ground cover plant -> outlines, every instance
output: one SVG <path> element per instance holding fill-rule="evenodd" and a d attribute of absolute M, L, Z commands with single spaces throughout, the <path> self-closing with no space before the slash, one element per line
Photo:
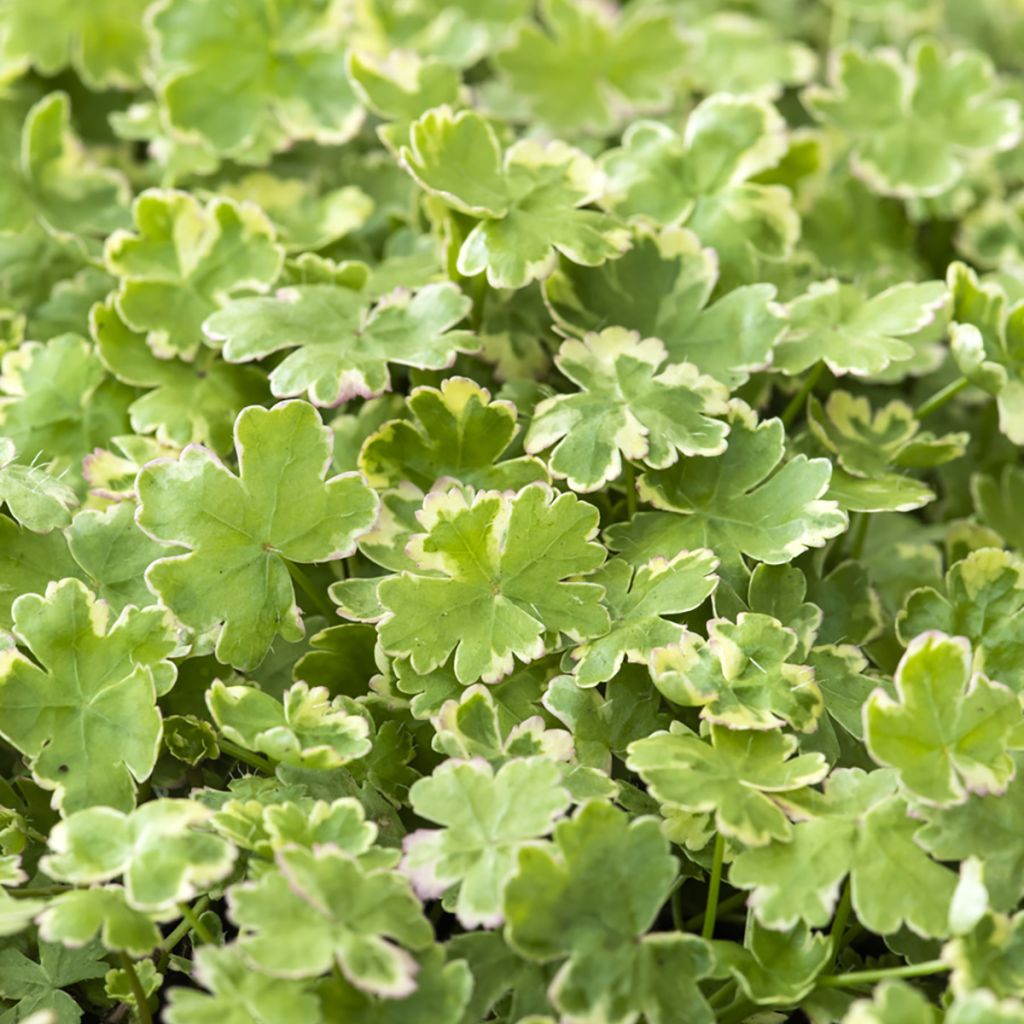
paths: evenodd
<path fill-rule="evenodd" d="M 1024 1017 L 1024 242 L 1024 8 L 1007 0 L 538 0 L 0 0 L 0 1024 L 484 1024 L 1022 1024 Z"/>

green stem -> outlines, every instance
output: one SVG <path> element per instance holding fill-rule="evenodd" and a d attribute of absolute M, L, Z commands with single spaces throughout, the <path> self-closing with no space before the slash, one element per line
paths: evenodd
<path fill-rule="evenodd" d="M 173 951 L 192 929 L 190 922 L 183 916 L 182 921 L 164 938 L 159 947 L 160 953 L 156 964 L 158 972 L 162 973 L 166 966 Z M 202 914 L 210 904 L 210 896 L 203 895 L 195 904 L 193 911 L 196 915 Z"/>
<path fill-rule="evenodd" d="M 183 903 L 179 905 L 179 910 L 184 920 L 189 925 L 190 929 L 203 944 L 210 945 L 216 944 L 214 937 L 206 927 L 202 921 L 200 915 L 202 911 L 198 912 L 187 904 Z"/>
<path fill-rule="evenodd" d="M 218 737 L 218 745 L 222 752 L 231 756 L 257 770 L 269 776 L 274 776 L 276 770 L 274 764 L 269 760 L 223 737 Z"/>
<path fill-rule="evenodd" d="M 727 1008 L 722 1015 L 718 1018 L 719 1024 L 742 1024 L 751 1014 L 757 1008 L 755 1004 L 749 1000 L 741 997 Z"/>
<path fill-rule="evenodd" d="M 834 988 L 855 987 L 893 978 L 915 978 L 949 971 L 949 965 L 942 960 L 937 959 L 899 967 L 875 969 L 836 975 L 829 975 L 818 978 L 817 983 L 820 987 Z"/>
<path fill-rule="evenodd" d="M 712 866 L 702 931 L 702 937 L 709 940 L 713 935 L 717 916 L 719 895 L 723 862 L 724 858 L 725 842 L 723 834 L 719 831 L 716 835 Z"/>
<path fill-rule="evenodd" d="M 833 965 L 840 951 L 842 938 L 845 933 L 851 910 L 851 887 L 848 881 L 844 888 L 834 916 L 830 935 L 831 941 L 831 946 L 827 969 Z"/>
<path fill-rule="evenodd" d="M 126 974 L 132 994 L 136 1004 L 136 1014 L 139 1024 L 152 1024 L 152 1018 L 149 1008 L 146 995 L 135 968 L 132 960 L 127 954 L 122 952 L 118 955 L 122 966 Z"/>
<path fill-rule="evenodd" d="M 635 468 L 631 462 L 625 460 L 624 467 L 624 484 L 626 495 L 627 516 L 631 519 L 635 516 L 638 510 L 638 505 L 636 483 Z"/>
<path fill-rule="evenodd" d="M 330 622 L 337 618 L 337 609 L 327 601 L 322 593 L 315 588 L 306 573 L 294 563 L 284 559 L 290 575 L 300 589 L 312 603 L 316 609 Z"/>
<path fill-rule="evenodd" d="M 721 1009 L 728 1005 L 734 997 L 737 983 L 733 980 L 727 981 L 708 998 L 708 1004 L 713 1010 Z"/>
<path fill-rule="evenodd" d="M 62 884 L 55 884 L 48 886 L 40 886 L 6 890 L 7 894 L 15 898 L 27 898 L 44 897 L 58 895 L 71 889 L 71 886 Z"/>
<path fill-rule="evenodd" d="M 865 512 L 855 513 L 855 520 L 849 532 L 850 543 L 848 557 L 855 560 L 861 556 L 865 545 L 870 522 L 870 514 Z"/>
<path fill-rule="evenodd" d="M 677 885 L 671 893 L 670 902 L 671 912 L 674 929 L 681 932 L 685 930 L 685 919 L 683 915 L 682 900 L 682 885 Z"/>
<path fill-rule="evenodd" d="M 846 41 L 849 35 L 850 15 L 849 9 L 843 0 L 834 0 L 832 14 L 829 29 L 828 44 L 829 50 L 833 50 Z"/>
<path fill-rule="evenodd" d="M 918 406 L 915 412 L 916 418 L 920 420 L 932 414 L 944 406 L 958 394 L 969 386 L 970 382 L 966 377 L 961 377 L 942 388 Z"/>
<path fill-rule="evenodd" d="M 747 891 L 740 891 L 728 897 L 720 902 L 718 906 L 718 914 L 727 913 L 744 905 L 748 895 Z M 687 919 L 682 930 L 691 931 L 702 925 L 705 915 L 703 911 Z"/>
<path fill-rule="evenodd" d="M 803 408 L 808 398 L 824 371 L 824 363 L 818 362 L 806 375 L 799 389 L 790 400 L 780 417 L 784 426 L 789 427 Z"/>

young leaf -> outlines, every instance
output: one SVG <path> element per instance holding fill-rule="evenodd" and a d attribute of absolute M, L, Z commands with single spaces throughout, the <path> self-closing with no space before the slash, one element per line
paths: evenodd
<path fill-rule="evenodd" d="M 7 437 L 0 437 L 0 499 L 14 519 L 26 528 L 38 533 L 46 533 L 56 528 L 67 526 L 71 520 L 70 510 L 78 503 L 74 491 L 41 467 L 20 465 L 15 462 L 17 456 L 14 443 Z"/>
<path fill-rule="evenodd" d="M 409 550 L 417 568 L 381 582 L 378 593 L 386 612 L 378 633 L 385 652 L 409 657 L 416 671 L 423 674 L 441 666 L 454 649 L 454 671 L 460 683 L 495 682 L 512 671 L 515 657 L 527 663 L 541 657 L 548 647 L 544 634 L 563 633 L 576 639 L 607 633 L 610 619 L 600 603 L 602 588 L 594 583 L 566 581 L 566 577 L 588 574 L 600 566 L 605 553 L 593 539 L 597 530 L 597 511 L 570 494 L 555 495 L 543 484 L 531 484 L 512 497 L 494 492 L 480 492 L 471 502 L 459 488 L 429 494 L 417 518 L 426 532 L 413 537 Z"/>
<path fill-rule="evenodd" d="M 468 278 L 486 271 L 488 283 L 495 288 L 520 288 L 551 273 L 559 252 L 574 263 L 597 265 L 624 252 L 629 246 L 628 232 L 614 219 L 597 211 L 581 209 L 601 196 L 605 182 L 591 160 L 581 152 L 559 141 L 544 145 L 532 140 L 520 140 L 503 153 L 493 128 L 475 112 L 454 113 L 444 105 L 425 114 L 410 127 L 410 146 L 401 148 L 401 161 L 419 183 L 449 206 L 478 220 L 457 251 L 457 270 Z"/>
<path fill-rule="evenodd" d="M 0 651 L 0 734 L 28 758 L 35 778 L 43 788 L 54 791 L 53 806 L 67 814 L 99 804 L 129 811 L 135 804 L 135 783 L 147 780 L 156 762 L 161 736 L 161 717 L 156 705 L 157 691 L 168 689 L 175 676 L 175 665 L 165 660 L 178 645 L 162 608 L 126 608 L 112 624 L 109 611 L 79 580 L 69 579 L 47 585 L 45 597 L 24 593 L 13 603 L 15 633 L 38 660 L 38 665 L 13 648 Z"/>
<path fill-rule="evenodd" d="M 272 393 L 281 398 L 307 393 L 314 404 L 334 407 L 357 396 L 370 398 L 390 390 L 392 385 L 388 363 L 435 370 L 452 366 L 458 352 L 474 350 L 479 344 L 468 331 L 452 329 L 466 316 L 472 303 L 450 282 L 428 285 L 414 293 L 398 291 L 373 305 L 365 294 L 347 287 L 317 284 L 279 289 L 274 297 L 238 299 L 205 321 L 203 328 L 210 343 L 224 343 L 223 356 L 230 362 L 250 362 L 287 349 L 294 349 L 268 374 Z"/>
<path fill-rule="evenodd" d="M 204 448 L 189 446 L 176 461 L 161 460 L 148 464 L 138 476 L 139 525 L 157 540 L 186 545 L 190 553 L 161 558 L 145 574 L 150 587 L 187 627 L 200 632 L 217 630 L 216 655 L 223 663 L 251 669 L 261 662 L 277 635 L 292 642 L 304 635 L 287 563 L 328 561 L 352 553 L 356 538 L 370 528 L 377 514 L 378 500 L 360 477 L 349 473 L 325 479 L 330 461 L 330 434 L 311 405 L 290 400 L 267 410 L 253 406 L 241 412 L 235 426 L 235 446 L 240 467 L 237 477 Z"/>
<path fill-rule="evenodd" d="M 493 927 L 502 922 L 502 899 L 505 886 L 515 870 L 518 852 L 551 831 L 555 820 L 569 807 L 569 794 L 561 785 L 561 774 L 553 761 L 542 757 L 507 761 L 496 773 L 486 763 L 446 761 L 430 777 L 419 780 L 409 791 L 410 806 L 418 816 L 445 826 L 441 829 L 420 829 L 409 834 L 404 841 L 402 869 L 421 898 L 437 898 L 456 883 L 455 913 L 464 928 Z"/>
<path fill-rule="evenodd" d="M 712 456 L 725 451 L 728 426 L 710 416 L 728 412 L 728 392 L 722 385 L 686 363 L 663 366 L 668 354 L 658 338 L 640 339 L 638 333 L 611 327 L 599 333 L 564 342 L 554 363 L 580 390 L 546 399 L 537 406 L 523 445 L 533 455 L 555 444 L 548 461 L 554 475 L 565 479 L 574 491 L 593 492 L 622 473 L 622 457 L 658 468 L 667 468 L 681 456 Z"/>
<path fill-rule="evenodd" d="M 0 996 L 13 1001 L 12 1020 L 26 1020 L 43 1010 L 44 1018 L 57 1024 L 75 1024 L 82 1019 L 82 1007 L 62 988 L 104 976 L 109 966 L 101 957 L 103 951 L 94 943 L 82 949 L 69 949 L 57 944 L 41 943 L 36 962 L 14 947 L 0 951 Z"/>
<path fill-rule="evenodd" d="M 881 764 L 895 768 L 904 786 L 922 801 L 940 805 L 964 802 L 971 792 L 1002 792 L 1016 769 L 1006 749 L 1021 720 L 1020 700 L 1010 689 L 979 674 L 971 675 L 972 652 L 968 640 L 930 631 L 912 640 L 894 675 L 897 699 L 878 689 L 869 698 L 864 709 L 865 742 L 872 757 Z"/>

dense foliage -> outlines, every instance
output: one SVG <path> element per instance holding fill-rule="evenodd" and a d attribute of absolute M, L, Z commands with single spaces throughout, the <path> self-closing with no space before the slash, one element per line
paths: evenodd
<path fill-rule="evenodd" d="M 1024 6 L 1010 0 L 370 0 L 0 0 L 0 1021 L 201 1024 L 768 1024 L 1022 1024 L 1024 1017 L 1024 280 Z"/>

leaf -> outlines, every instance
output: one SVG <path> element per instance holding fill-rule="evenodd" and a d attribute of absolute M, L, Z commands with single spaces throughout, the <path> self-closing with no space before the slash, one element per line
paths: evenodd
<path fill-rule="evenodd" d="M 322 770 L 334 769 L 363 756 L 371 750 L 366 719 L 350 713 L 341 697 L 331 700 L 325 687 L 310 687 L 306 682 L 296 682 L 285 691 L 281 701 L 251 686 L 226 686 L 217 679 L 206 692 L 206 701 L 216 726 L 229 739 L 247 749 L 268 755 L 275 762 Z"/>
<path fill-rule="evenodd" d="M 177 987 L 170 990 L 165 1015 L 168 1024 L 286 1024 L 297 1015 L 310 1024 L 319 1024 L 322 1020 L 319 1004 L 308 982 L 271 978 L 252 970 L 240 954 L 237 946 L 220 947 L 207 945 L 196 951 L 195 976 L 209 993 Z"/>
<path fill-rule="evenodd" d="M 261 662 L 277 635 L 291 643 L 302 637 L 303 629 L 286 563 L 335 560 L 353 551 L 355 539 L 374 523 L 378 502 L 363 480 L 353 473 L 325 479 L 330 459 L 330 438 L 315 409 L 302 401 L 289 401 L 268 410 L 253 406 L 241 412 L 235 426 L 235 446 L 240 466 L 238 477 L 203 448 L 191 446 L 176 460 L 158 460 L 147 465 L 138 476 L 139 525 L 155 539 L 189 546 L 189 553 L 157 559 L 146 572 L 148 585 L 187 627 L 200 632 L 217 630 L 217 659 L 240 668 L 253 668 Z M 301 504 L 289 499 L 302 494 Z"/>
<path fill-rule="evenodd" d="M 708 304 L 718 282 L 718 268 L 714 251 L 702 248 L 699 238 L 686 228 L 670 227 L 656 230 L 639 222 L 633 225 L 633 245 L 624 255 L 593 269 L 565 261 L 543 283 L 545 301 L 560 331 L 575 335 L 601 330 L 606 324 L 617 324 L 663 341 L 671 363 L 693 363 L 700 371 L 733 388 L 745 383 L 753 371 L 765 369 L 772 360 L 772 350 L 785 327 L 784 310 L 773 301 L 775 290 L 769 283 L 740 286 Z"/>
<path fill-rule="evenodd" d="M 939 319 L 947 303 L 948 293 L 942 282 L 937 281 L 920 284 L 901 283 L 869 297 L 862 288 L 833 279 L 812 283 L 808 291 L 787 305 L 789 324 L 775 351 L 774 364 L 788 375 L 803 372 L 821 360 L 834 375 L 874 376 L 887 369 L 891 364 L 904 362 L 914 357 L 915 349 L 906 339 Z"/>
<path fill-rule="evenodd" d="M 94 944 L 82 949 L 74 950 L 50 943 L 40 943 L 38 962 L 32 960 L 15 948 L 0 949 L 0 996 L 15 1001 L 12 1011 L 16 1016 L 11 1019 L 24 1020 L 39 1011 L 50 1011 L 55 1024 L 75 1024 L 82 1019 L 82 1009 L 69 994 L 60 990 L 67 986 L 104 976 L 108 965 L 100 958 L 101 950 Z"/>
<path fill-rule="evenodd" d="M 56 91 L 48 94 L 27 111 L 19 144 L 15 141 L 0 186 L 0 228 L 7 232 L 26 232 L 34 222 L 63 242 L 70 242 L 83 253 L 91 249 L 90 241 L 123 225 L 127 219 L 128 189 L 126 181 L 118 172 L 98 166 L 91 158 L 70 125 L 70 101 L 67 93 Z M 9 46 L 11 38 L 8 34 L 2 45 Z"/>
<path fill-rule="evenodd" d="M 64 334 L 44 343 L 29 342 L 5 354 L 0 369 L 0 431 L 12 440 L 21 457 L 31 463 L 40 459 L 50 462 L 52 470 L 64 475 L 65 482 L 80 489 L 82 456 L 93 448 L 105 445 L 115 435 L 127 430 L 127 410 L 132 393 L 120 383 L 110 380 L 94 350 L 84 339 L 76 335 Z"/>
<path fill-rule="evenodd" d="M 67 526 L 71 522 L 70 510 L 78 503 L 74 491 L 41 467 L 20 465 L 15 462 L 17 456 L 14 443 L 8 438 L 0 436 L 0 499 L 17 522 L 36 533 L 47 533 L 54 529 Z"/>
<path fill-rule="evenodd" d="M 943 958 L 952 968 L 950 986 L 956 994 L 963 995 L 978 989 L 987 990 L 999 999 L 1018 996 L 1024 983 L 1024 975 L 1022 953 L 1024 949 L 1024 915 L 1018 914 L 1011 917 L 989 913 L 983 917 L 968 934 L 956 937 L 943 948 Z"/>
<path fill-rule="evenodd" d="M 428 285 L 414 293 L 397 291 L 372 306 L 367 296 L 350 288 L 315 284 L 279 289 L 274 297 L 238 299 L 205 321 L 204 330 L 210 343 L 224 343 L 223 356 L 230 362 L 251 362 L 286 349 L 294 349 L 269 372 L 271 390 L 278 398 L 308 393 L 311 401 L 320 406 L 337 406 L 357 396 L 370 398 L 392 389 L 388 362 L 424 369 L 450 368 L 458 351 L 471 351 L 479 344 L 468 331 L 451 329 L 465 317 L 472 303 L 453 284 L 446 282 Z"/>
<path fill-rule="evenodd" d="M 495 288 L 519 288 L 552 272 L 558 252 L 576 264 L 597 265 L 624 252 L 629 244 L 628 234 L 614 218 L 585 208 L 601 195 L 604 181 L 589 157 L 559 141 L 543 144 L 524 138 L 503 153 L 493 128 L 475 112 L 454 113 L 444 105 L 423 115 L 411 125 L 409 146 L 401 148 L 401 162 L 420 185 L 450 207 L 478 221 L 459 246 L 457 272 L 469 278 L 486 271 L 488 283 Z"/>
<path fill-rule="evenodd" d="M 846 527 L 846 517 L 833 500 L 822 500 L 831 475 L 831 463 L 825 459 L 808 459 L 800 454 L 783 463 L 784 428 L 777 418 L 758 423 L 751 409 L 734 399 L 729 414 L 729 446 L 720 457 L 682 460 L 666 470 L 648 470 L 639 478 L 639 496 L 660 511 L 640 513 L 627 523 L 613 525 L 606 533 L 609 546 L 635 564 L 655 556 L 671 557 L 681 549 L 710 548 L 726 568 L 735 570 L 744 556 L 772 564 L 781 564 L 841 533 Z"/>
<path fill-rule="evenodd" d="M 810 86 L 803 94 L 804 104 L 814 117 L 841 130 L 854 143 L 850 167 L 876 193 L 904 198 L 937 196 L 955 186 L 964 173 L 965 163 L 973 156 L 1005 150 L 1016 144 L 1020 133 L 1020 113 L 1016 102 L 998 98 L 991 64 L 983 53 L 968 50 L 948 54 L 935 41 L 921 40 L 912 46 L 905 60 L 888 50 L 866 51 L 850 45 L 839 49 L 833 62 L 828 87 Z"/>
<path fill-rule="evenodd" d="M 261 376 L 252 369 L 227 366 L 218 360 L 198 360 L 191 364 L 174 358 L 166 359 L 155 356 L 147 344 L 144 336 L 129 329 L 120 316 L 113 298 L 93 307 L 90 314 L 90 332 L 96 344 L 96 351 L 106 368 L 122 383 L 148 390 L 127 408 L 132 429 L 140 434 L 154 434 L 158 441 L 180 447 L 190 443 L 208 444 L 217 453 L 230 452 L 234 420 L 244 406 L 261 403 L 267 394 Z"/>
<path fill-rule="evenodd" d="M 544 0 L 539 7 L 544 30 L 529 22 L 522 23 L 512 44 L 497 53 L 496 64 L 520 102 L 524 101 L 534 118 L 560 131 L 608 134 L 638 111 L 665 108 L 673 80 L 679 78 L 684 59 L 684 44 L 669 13 L 628 9 L 620 13 L 583 0 Z"/>
<path fill-rule="evenodd" d="M 605 587 L 605 603 L 609 610 L 612 623 L 609 633 L 578 645 L 573 652 L 575 681 L 581 686 L 590 686 L 609 680 L 617 674 L 624 660 L 644 665 L 655 649 L 681 640 L 686 629 L 664 616 L 682 614 L 700 606 L 713 591 L 718 581 L 714 573 L 718 561 L 705 548 L 691 552 L 683 551 L 672 559 L 655 558 L 635 568 L 620 559 L 609 561 L 595 576 L 595 581 Z"/>
<path fill-rule="evenodd" d="M 149 916 L 128 906 L 122 889 L 116 885 L 66 891 L 51 899 L 38 916 L 39 934 L 46 942 L 61 943 L 72 948 L 83 946 L 98 935 L 105 949 L 115 951 L 124 951 L 134 956 L 142 956 L 153 950 L 161 940 L 161 933 Z"/>
<path fill-rule="evenodd" d="M 515 657 L 530 663 L 546 652 L 545 633 L 562 632 L 576 639 L 607 633 L 610 621 L 600 602 L 602 588 L 594 583 L 566 581 L 566 577 L 589 574 L 603 562 L 604 552 L 593 540 L 597 527 L 597 511 L 570 494 L 555 495 L 545 484 L 530 484 L 513 497 L 485 490 L 470 500 L 457 488 L 429 495 L 416 518 L 426 532 L 413 537 L 409 550 L 417 569 L 383 581 L 379 588 L 380 600 L 387 612 L 379 628 L 380 642 L 387 653 L 409 657 L 416 671 L 423 674 L 441 666 L 454 649 L 456 678 L 465 686 L 480 679 L 493 683 L 512 672 Z"/>
<path fill-rule="evenodd" d="M 1024 613 L 1024 563 L 1011 553 L 989 548 L 983 548 L 972 552 L 951 567 L 945 577 L 944 593 L 930 586 L 911 591 L 896 621 L 897 634 L 903 643 L 908 644 L 921 633 L 937 631 L 967 638 L 972 645 L 974 670 L 1008 686 L 1018 694 L 1024 687 L 1024 677 L 1022 673 L 1018 618 Z"/>
<path fill-rule="evenodd" d="M 664 806 L 663 811 L 713 812 L 718 830 L 750 847 L 765 845 L 773 839 L 789 840 L 793 828 L 773 794 L 790 792 L 819 782 L 827 775 L 828 766 L 820 754 L 803 754 L 792 758 L 798 746 L 794 738 L 780 732 L 761 733 L 710 726 L 708 743 L 678 723 L 673 723 L 671 732 L 658 732 L 629 745 L 627 765 L 641 776 L 651 794 Z"/>
<path fill-rule="evenodd" d="M 760 922 L 773 929 L 790 929 L 800 920 L 813 927 L 824 927 L 831 917 L 844 878 L 849 872 L 853 907 L 859 921 L 875 933 L 889 935 L 905 923 L 917 935 L 944 937 L 948 930 L 948 911 L 957 876 L 929 858 L 913 837 L 919 825 L 908 816 L 906 802 L 895 793 L 895 775 L 887 771 L 866 772 L 846 768 L 833 771 L 823 797 L 808 801 L 810 815 L 795 824 L 789 841 L 740 852 L 731 864 L 730 879 L 733 885 L 753 891 L 748 902 Z M 892 863 L 900 864 L 900 887 L 887 886 L 885 881 Z"/>
<path fill-rule="evenodd" d="M 720 287 L 726 290 L 761 279 L 766 261 L 788 257 L 799 235 L 799 218 L 784 187 L 760 184 L 749 180 L 778 163 L 786 149 L 786 124 L 771 103 L 756 98 L 716 94 L 702 101 L 691 111 L 682 134 L 655 121 L 634 121 L 623 134 L 621 147 L 609 150 L 599 164 L 608 176 L 608 207 L 623 216 L 649 218 L 662 226 L 685 225 L 717 253 L 722 277 Z"/>
<path fill-rule="evenodd" d="M 590 492 L 621 475 L 623 457 L 662 469 L 675 463 L 680 456 L 711 456 L 724 452 L 728 427 L 710 416 L 727 412 L 728 392 L 716 381 L 699 373 L 690 363 L 663 365 L 668 353 L 658 338 L 641 339 L 637 333 L 611 327 L 600 333 L 564 342 L 555 360 L 560 371 L 580 389 L 576 393 L 551 396 L 537 406 L 524 442 L 525 450 L 533 455 L 555 444 L 549 458 L 550 470 L 577 491 Z"/>
<path fill-rule="evenodd" d="M 254 205 L 216 197 L 204 206 L 189 193 L 167 189 L 148 189 L 139 195 L 132 206 L 136 232 L 117 231 L 108 238 L 105 247 L 105 266 L 119 281 L 115 307 L 125 325 L 133 331 L 145 334 L 147 343 L 158 357 L 193 359 L 202 341 L 202 322 L 239 290 L 265 291 L 281 270 L 282 255 L 267 217 Z"/>
<path fill-rule="evenodd" d="M 734 624 L 726 620 L 710 620 L 708 641 L 689 633 L 676 643 L 653 651 L 649 665 L 652 679 L 664 696 L 675 703 L 701 707 L 701 718 L 729 728 L 771 730 L 788 724 L 802 733 L 813 731 L 824 705 L 811 668 L 788 661 L 798 647 L 797 635 L 772 617 L 757 613 L 741 613 Z"/>
<path fill-rule="evenodd" d="M 21 642 L 32 652 L 39 666 L 12 647 L 0 652 L 0 734 L 27 757 L 38 784 L 54 793 L 53 806 L 66 814 L 99 804 L 129 811 L 135 804 L 135 783 L 147 780 L 155 765 L 161 737 L 161 718 L 156 706 L 156 693 L 174 681 L 175 667 L 165 660 L 177 646 L 163 610 L 127 608 L 111 623 L 110 610 L 76 579 L 48 584 L 45 596 L 22 594 L 13 605 L 14 627 Z"/>
<path fill-rule="evenodd" d="M 878 689 L 869 697 L 864 709 L 865 742 L 870 755 L 880 764 L 896 768 L 903 786 L 923 801 L 940 805 L 964 802 L 970 793 L 1003 792 L 1016 768 L 1006 749 L 1021 718 L 1019 699 L 1010 689 L 979 674 L 971 675 L 971 647 L 966 639 L 929 631 L 912 640 L 895 674 L 896 699 Z"/>
<path fill-rule="evenodd" d="M 556 826 L 553 847 L 528 847 L 520 852 L 518 872 L 506 888 L 506 939 L 522 955 L 538 961 L 565 960 L 552 982 L 551 997 L 556 1007 L 568 1016 L 585 1014 L 611 1022 L 634 1020 L 640 1012 L 656 1024 L 665 1024 L 681 1012 L 696 1024 L 714 1019 L 696 983 L 710 972 L 711 956 L 705 944 L 695 936 L 670 933 L 647 934 L 676 877 L 676 866 L 655 820 L 648 817 L 632 820 L 608 803 L 594 801 L 583 806 L 573 818 Z"/>
<path fill-rule="evenodd" d="M 313 851 L 293 847 L 277 853 L 276 868 L 255 881 L 234 886 L 229 893 L 230 915 L 240 928 L 238 945 L 246 960 L 274 978 L 293 979 L 318 976 L 336 963 L 346 978 L 359 989 L 394 1000 L 415 992 L 417 963 L 402 946 L 421 950 L 431 943 L 432 930 L 403 878 L 384 870 L 367 870 L 356 860 L 329 845 Z"/>
<path fill-rule="evenodd" d="M 569 806 L 569 795 L 560 784 L 561 776 L 555 764 L 545 757 L 510 760 L 496 772 L 480 761 L 446 761 L 429 776 L 416 782 L 408 793 L 412 809 L 419 817 L 446 826 L 441 829 L 418 829 L 405 838 L 402 867 L 420 898 L 437 898 L 457 883 L 455 913 L 464 928 L 494 927 L 503 921 L 502 899 L 505 886 L 515 870 L 517 853 L 551 831 L 555 821 Z"/>
<path fill-rule="evenodd" d="M 199 831 L 198 827 L 206 823 L 211 813 L 199 804 L 188 800 L 160 799 L 148 802 L 128 815 L 110 807 L 92 807 L 69 816 L 55 826 L 49 837 L 50 853 L 43 859 L 43 868 L 50 877 L 80 885 L 111 881 L 123 875 L 126 901 L 130 907 L 146 912 L 170 911 L 231 873 L 236 851 L 220 837 Z"/>
<path fill-rule="evenodd" d="M 919 991 L 903 981 L 886 979 L 877 988 L 872 999 L 857 1000 L 843 1019 L 843 1024 L 936 1024 L 939 1018 L 936 1011 Z"/>
<path fill-rule="evenodd" d="M 171 0 L 156 10 L 151 22 L 157 37 L 159 99 L 174 129 L 198 135 L 224 155 L 244 154 L 253 145 L 271 151 L 284 148 L 293 140 L 310 139 L 325 144 L 340 144 L 355 135 L 362 122 L 362 114 L 338 54 L 346 42 L 340 5 L 329 1 L 310 8 L 300 0 L 274 0 L 269 8 L 260 0 L 244 0 L 242 4 L 212 7 L 201 0 Z"/>
<path fill-rule="evenodd" d="M 438 388 L 423 386 L 412 389 L 406 404 L 413 418 L 389 420 L 366 438 L 359 453 L 358 466 L 374 488 L 397 488 L 407 481 L 424 492 L 430 490 L 437 481 L 448 478 L 480 488 L 517 489 L 535 481 L 547 482 L 547 472 L 539 460 L 526 457 L 503 459 L 518 431 L 516 407 L 510 401 L 492 400 L 490 392 L 468 378 L 457 376 L 445 379 Z"/>
<path fill-rule="evenodd" d="M 982 795 L 976 794 L 963 803 L 945 807 L 922 805 L 920 812 L 925 824 L 916 835 L 916 840 L 939 860 L 954 861 L 975 857 L 983 864 L 985 885 L 996 910 L 1013 910 L 1024 893 L 1024 848 L 1017 822 L 1024 806 L 1024 775 L 1018 770 L 1004 792 Z M 1020 768 L 1021 755 L 1016 753 L 1014 760 Z"/>

